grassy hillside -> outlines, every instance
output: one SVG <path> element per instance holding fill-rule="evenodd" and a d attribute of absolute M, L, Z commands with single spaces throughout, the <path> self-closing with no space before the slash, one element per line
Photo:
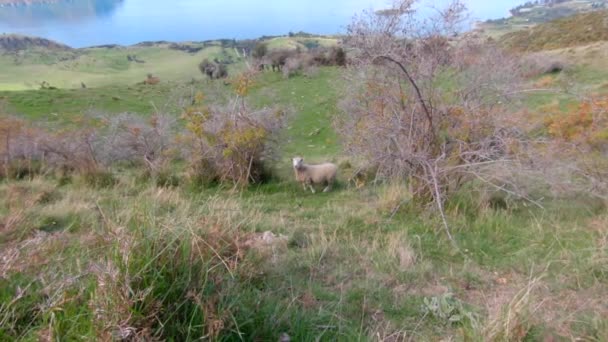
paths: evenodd
<path fill-rule="evenodd" d="M 149 72 L 158 77 L 163 81 L 186 81 L 202 77 L 198 69 L 198 65 L 203 59 L 216 60 L 229 63 L 229 73 L 235 73 L 242 69 L 243 65 L 242 51 L 237 48 L 227 47 L 219 41 L 196 43 L 173 44 L 164 42 L 140 44 L 126 47 L 114 46 L 78 49 L 72 49 L 53 42 L 26 37 L 13 37 L 9 43 L 9 36 L 0 36 L 0 90 L 14 90 L 39 89 L 41 83 L 45 81 L 53 87 L 62 88 L 80 88 L 82 83 L 89 87 L 99 87 L 111 85 L 133 85 L 144 80 Z M 304 51 L 320 46 L 332 46 L 337 44 L 338 39 L 326 37 L 278 37 L 265 40 L 270 49 L 294 49 L 299 48 Z M 51 44 L 58 48 L 48 49 Z"/>
<path fill-rule="evenodd" d="M 207 58 L 212 59 L 239 61 L 239 57 L 234 49 L 225 49 L 219 46 L 208 47 L 196 53 L 190 53 L 171 49 L 166 46 L 156 46 L 146 47 L 132 46 L 134 47 L 95 48 L 83 49 L 70 52 L 61 52 L 53 53 L 31 50 L 0 54 L 0 89 L 10 90 L 29 89 L 38 89 L 41 82 L 46 81 L 52 86 L 60 88 L 78 88 L 83 83 L 90 87 L 97 87 L 112 84 L 133 85 L 144 80 L 149 72 L 164 81 L 187 80 L 193 77 L 200 77 L 197 67 L 201 60 Z M 129 61 L 128 56 L 136 56 L 140 62 Z"/>
<path fill-rule="evenodd" d="M 608 1 L 604 0 L 565 0 L 558 1 L 549 0 L 537 2 L 530 1 L 511 10 L 511 17 L 485 21 L 478 24 L 478 28 L 488 35 L 495 38 L 511 32 L 528 29 L 536 25 L 571 16 L 578 14 L 591 12 L 608 8 Z"/>
<path fill-rule="evenodd" d="M 500 39 L 503 44 L 517 51 L 525 51 L 529 52 L 556 49 L 590 44 L 595 42 L 608 40 L 608 11 L 599 11 L 590 13 L 580 14 L 546 23 L 535 26 L 529 29 L 506 34 Z"/>
<path fill-rule="evenodd" d="M 493 206 L 474 189 L 467 189 L 448 201 L 446 211 L 461 252 L 454 249 L 441 228 L 439 217 L 413 203 L 406 185 L 388 184 L 356 188 L 347 182 L 353 161 L 345 156 L 333 127 L 343 84 L 341 68 L 323 68 L 308 76 L 300 75 L 285 79 L 281 73 L 265 72 L 257 76 L 249 98 L 257 106 L 280 104 L 294 109 L 280 140 L 280 160 L 273 166 L 279 173 L 272 182 L 238 191 L 229 186 L 199 187 L 188 182 L 183 165 L 172 165 L 169 185 L 130 165 L 118 165 L 110 170 L 115 181 L 100 184 L 84 177 L 47 174 L 0 180 L 0 340 L 142 340 L 163 339 L 195 340 L 203 335 L 210 340 L 306 341 L 557 341 L 573 339 L 600 341 L 608 340 L 608 214 L 604 203 L 587 197 L 542 199 L 543 209 L 508 197 L 508 206 Z M 23 51 L 0 60 L 0 111 L 44 126 L 64 127 L 88 111 L 108 113 L 134 112 L 147 115 L 159 108 L 177 117 L 195 93 L 224 94 L 233 90 L 222 81 L 202 81 L 196 66 L 203 57 L 233 58 L 239 68 L 237 53 L 215 44 L 193 54 L 168 48 L 168 43 L 148 46 L 97 48 L 61 52 Z M 571 62 L 567 71 L 539 76 L 529 82 L 553 86 L 566 81 L 574 83 L 577 93 L 607 93 L 606 47 L 601 44 L 544 52 L 544 58 L 566 56 Z M 290 157 L 301 154 L 310 162 L 333 161 L 341 165 L 338 188 L 331 192 L 314 195 L 303 191 L 293 180 Z M 523 98 L 528 110 L 573 102 L 572 94 L 541 93 Z M 271 48 L 334 44 L 334 39 L 282 37 L 268 41 Z M 149 71 L 162 79 L 157 86 L 137 85 Z M 45 80 L 60 89 L 38 89 L 38 80 Z M 146 63 L 128 62 L 127 55 L 135 55 Z M 530 116 L 531 125 L 543 120 Z"/>

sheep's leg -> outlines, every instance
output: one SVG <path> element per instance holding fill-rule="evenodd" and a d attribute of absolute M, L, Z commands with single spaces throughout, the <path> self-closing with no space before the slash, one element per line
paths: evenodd
<path fill-rule="evenodd" d="M 331 191 L 332 187 L 332 182 L 327 181 L 329 182 L 325 183 L 328 185 L 324 188 L 323 192 L 325 193 Z"/>
<path fill-rule="evenodd" d="M 306 183 L 302 183 L 302 185 L 305 192 L 307 189 L 307 184 Z"/>
<path fill-rule="evenodd" d="M 312 184 L 309 185 L 309 186 L 313 194 L 317 193 L 316 192 L 316 191 Z"/>

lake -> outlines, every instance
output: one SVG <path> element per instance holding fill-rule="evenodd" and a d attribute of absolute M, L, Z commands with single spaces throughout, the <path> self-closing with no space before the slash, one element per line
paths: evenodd
<path fill-rule="evenodd" d="M 58 0 L 57 3 L 10 7 L 0 7 L 0 33 L 15 33 L 48 38 L 76 47 L 109 44 L 129 45 L 143 41 L 167 40 L 172 41 L 197 41 L 221 38 L 232 39 L 256 38 L 265 35 L 279 35 L 301 31 L 320 34 L 330 34 L 343 33 L 354 14 L 366 9 L 386 9 L 388 1 L 380 0 L 315 0 L 297 1 L 275 0 L 258 1 L 244 0 Z M 484 0 L 466 0 L 473 18 L 482 20 L 506 16 L 509 9 L 521 3 L 521 0 L 488 1 Z M 441 1 L 427 0 L 427 4 L 437 5 Z"/>

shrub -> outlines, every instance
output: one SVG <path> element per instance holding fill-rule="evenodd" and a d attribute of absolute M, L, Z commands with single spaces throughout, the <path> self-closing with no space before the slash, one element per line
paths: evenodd
<path fill-rule="evenodd" d="M 255 47 L 252 53 L 252 56 L 255 58 L 260 59 L 264 57 L 265 57 L 268 52 L 268 47 L 266 43 L 262 42 L 258 42 Z"/>
<path fill-rule="evenodd" d="M 204 59 L 198 66 L 200 72 L 205 75 L 210 79 L 220 79 L 228 77 L 228 72 L 227 67 L 223 63 L 213 62 L 209 61 L 208 59 Z"/>
<path fill-rule="evenodd" d="M 244 74 L 235 83 L 235 90 L 241 100 L 236 109 L 220 105 L 212 105 L 207 103 L 203 94 L 198 94 L 195 105 L 186 109 L 182 116 L 185 120 L 188 133 L 183 139 L 189 147 L 186 153 L 196 177 L 191 178 L 201 177 L 205 180 L 217 179 L 231 182 L 237 185 L 243 185 L 262 182 L 268 178 L 268 171 L 264 163 L 273 158 L 273 144 L 276 134 L 283 124 L 284 112 L 278 108 L 265 108 L 257 110 L 250 109 L 245 100 L 247 94 L 252 82 L 252 75 Z"/>
<path fill-rule="evenodd" d="M 337 121 L 338 130 L 343 138 L 345 149 L 356 159 L 361 160 L 377 171 L 378 177 L 395 182 L 407 182 L 415 202 L 422 204 L 433 204 L 438 210 L 448 237 L 452 240 L 444 213 L 444 202 L 464 184 L 473 179 L 481 178 L 487 183 L 502 186 L 505 175 L 496 173 L 489 165 L 511 166 L 510 146 L 518 137 L 515 130 L 503 120 L 504 109 L 499 105 L 517 84 L 519 77 L 517 60 L 493 44 L 474 38 L 462 39 L 457 45 L 447 44 L 443 37 L 453 35 L 457 30 L 464 7 L 460 2 L 454 2 L 428 25 L 414 25 L 412 17 L 400 15 L 413 10 L 413 1 L 405 0 L 397 3 L 394 13 L 382 15 L 371 12 L 355 19 L 349 27 L 346 44 L 356 52 L 347 79 L 348 85 L 340 105 L 344 114 Z M 416 42 L 402 40 L 403 35 L 417 36 Z"/>
<path fill-rule="evenodd" d="M 143 84 L 150 85 L 157 85 L 159 82 L 160 84 L 160 78 L 156 77 L 151 74 L 148 74 L 146 79 L 143 82 Z"/>
<path fill-rule="evenodd" d="M 608 98 L 604 97 L 586 99 L 571 108 L 565 114 L 556 108 L 550 111 L 545 122 L 549 135 L 555 139 L 539 146 L 541 152 L 534 162 L 544 168 L 544 177 L 551 180 L 554 184 L 553 191 L 569 195 L 581 193 L 608 200 L 608 164 L 606 157 L 608 150 Z"/>
<path fill-rule="evenodd" d="M 522 59 L 522 68 L 526 77 L 537 77 L 542 75 L 557 74 L 570 69 L 570 66 L 568 62 L 559 57 L 545 53 L 538 53 L 527 56 Z"/>
<path fill-rule="evenodd" d="M 272 68 L 273 71 L 282 71 L 282 70 L 286 63 L 289 57 L 296 53 L 288 50 L 276 50 L 271 52 L 267 55 L 270 61 Z"/>
<path fill-rule="evenodd" d="M 32 179 L 33 177 L 42 173 L 42 164 L 40 160 L 27 160 L 22 159 L 18 160 L 15 160 L 9 163 L 0 174 L 9 179 L 16 179 L 20 180 L 25 179 Z"/>
<path fill-rule="evenodd" d="M 103 125 L 100 136 L 103 141 L 100 159 L 107 165 L 119 162 L 129 162 L 139 165 L 144 165 L 152 176 L 168 167 L 168 163 L 177 157 L 174 138 L 177 132 L 176 119 L 168 115 L 157 113 L 148 118 L 144 118 L 134 114 L 124 113 L 122 114 L 102 117 Z"/>
<path fill-rule="evenodd" d="M 45 156 L 45 163 L 55 169 L 61 170 L 65 173 L 72 172 L 77 172 L 83 174 L 100 170 L 102 166 L 99 162 L 99 142 L 97 132 L 95 128 L 88 128 L 84 129 L 64 129 L 51 133 L 47 133 L 41 142 L 40 148 Z"/>
<path fill-rule="evenodd" d="M 294 57 L 286 60 L 285 64 L 282 69 L 282 71 L 284 78 L 289 78 L 298 74 L 303 70 L 303 62 L 301 58 Z"/>
<path fill-rule="evenodd" d="M 24 178 L 41 172 L 41 161 L 43 154 L 38 145 L 43 137 L 43 132 L 28 125 L 25 121 L 15 118 L 7 117 L 5 118 L 0 118 L 0 177 L 20 178 Z"/>
<path fill-rule="evenodd" d="M 347 62 L 347 58 L 345 50 L 341 47 L 335 49 L 335 53 L 333 58 L 334 62 L 335 65 L 340 66 L 346 66 Z"/>
<path fill-rule="evenodd" d="M 269 53 L 268 57 L 273 70 L 282 71 L 285 78 L 287 78 L 305 72 L 313 67 L 326 66 L 345 66 L 347 62 L 345 50 L 341 47 L 335 47 L 329 48 L 317 47 L 306 52 L 298 50 L 293 51 L 285 50 L 279 50 Z"/>

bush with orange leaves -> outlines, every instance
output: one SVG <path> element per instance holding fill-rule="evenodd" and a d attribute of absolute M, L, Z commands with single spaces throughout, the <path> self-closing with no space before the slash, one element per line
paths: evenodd
<path fill-rule="evenodd" d="M 545 121 L 546 126 L 550 135 L 563 141 L 573 143 L 583 149 L 591 150 L 608 151 L 608 96 L 592 98 L 581 102 L 572 108 L 566 113 L 551 113 Z"/>
<path fill-rule="evenodd" d="M 551 172 L 561 171 L 569 181 L 567 189 L 571 191 L 583 192 L 608 201 L 608 96 L 586 99 L 575 105 L 565 113 L 555 109 L 550 112 L 545 122 L 548 133 L 553 139 L 550 147 L 555 153 L 543 153 L 543 160 L 552 159 L 548 156 L 559 156 L 559 161 L 554 161 L 557 165 L 553 165 Z"/>
<path fill-rule="evenodd" d="M 185 153 L 191 167 L 191 176 L 204 182 L 217 181 L 223 182 L 228 181 L 240 186 L 267 181 L 270 176 L 267 162 L 275 157 L 275 139 L 277 133 L 284 123 L 285 111 L 277 107 L 272 107 L 255 110 L 250 108 L 246 101 L 248 93 L 253 83 L 253 74 L 246 73 L 239 76 L 233 84 L 236 95 L 231 105 L 215 105 L 210 103 L 201 92 L 197 94 L 193 105 L 185 109 L 182 116 L 186 123 L 187 133 L 180 138 L 182 145 L 187 146 Z"/>

